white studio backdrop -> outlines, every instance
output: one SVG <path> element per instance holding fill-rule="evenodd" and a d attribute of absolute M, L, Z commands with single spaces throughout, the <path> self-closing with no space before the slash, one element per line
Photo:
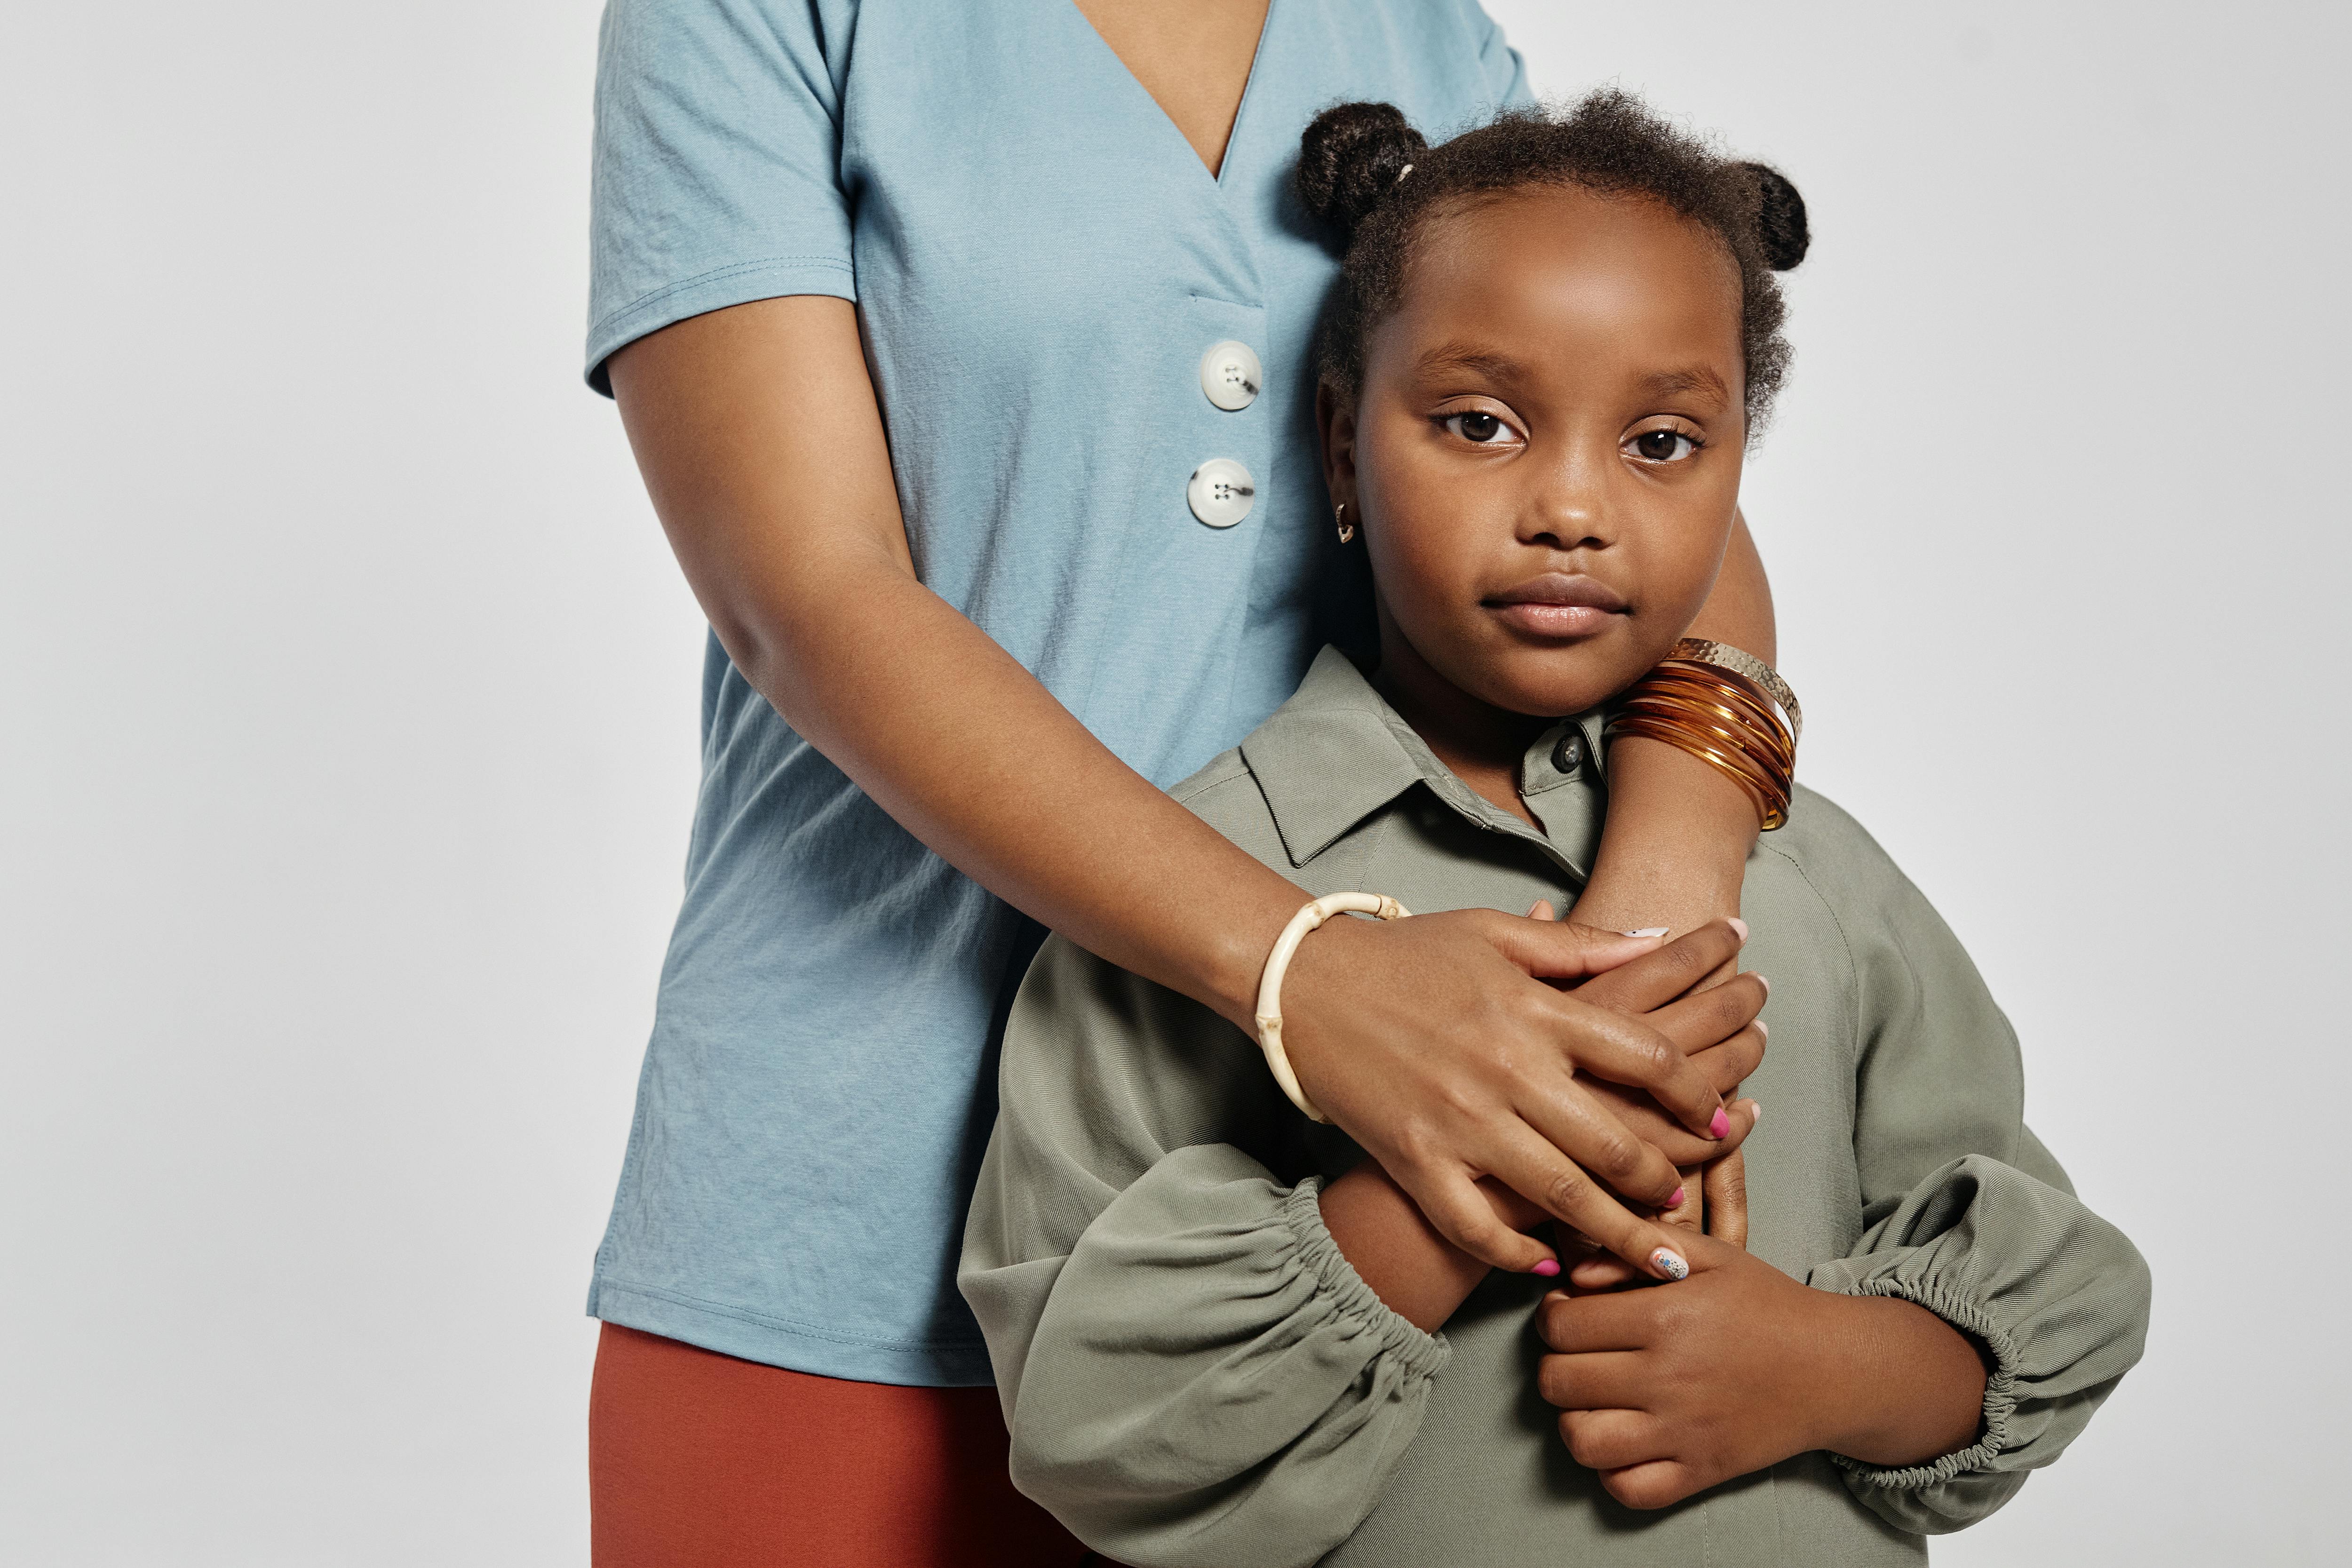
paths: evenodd
<path fill-rule="evenodd" d="M 688 826 L 700 626 L 643 499 L 612 409 L 579 384 L 593 3 L 544 0 L 349 6 L 129 4 L 24 8 L 0 57 L 0 287 L 13 305 L 0 408 L 0 1562 L 33 1564 L 557 1564 L 584 1562 L 585 1283 L 618 1162 Z M 2335 1559 L 2334 1479 L 2347 1454 L 2344 1257 L 2321 1174 L 2345 1135 L 2343 639 L 2347 184 L 2343 12 L 2317 5 L 1496 5 L 1546 92 L 1617 80 L 1790 173 L 1812 204 L 1817 248 L 1791 285 L 1799 368 L 1747 491 L 1783 613 L 1783 665 L 1808 702 L 1806 776 L 1867 820 L 1968 940 L 2027 1042 L 2031 1119 L 2157 1269 L 2150 1353 L 2070 1457 L 1992 1521 L 1935 1550 L 1944 1563 L 2314 1563 Z"/>

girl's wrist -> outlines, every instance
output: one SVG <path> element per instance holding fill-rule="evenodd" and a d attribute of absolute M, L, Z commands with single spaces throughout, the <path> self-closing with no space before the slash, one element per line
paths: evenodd
<path fill-rule="evenodd" d="M 1896 1298 L 1844 1296 L 1818 1291 L 1825 1300 L 1824 1320 L 1813 1340 L 1830 1363 L 1811 1384 L 1823 1394 L 1813 1411 L 1811 1445 L 1868 1464 L 1895 1468 L 1923 1464 L 1971 1446 L 1980 1435 L 1987 1366 L 1973 1341 L 1924 1307 Z"/>
<path fill-rule="evenodd" d="M 1668 925 L 1675 934 L 1738 912 L 1747 857 L 1756 841 L 1759 824 L 1753 802 L 1739 786 L 1706 763 L 1662 742 L 1629 735 L 1613 742 L 1609 754 L 1610 807 L 1592 879 L 1570 917 L 1583 924 L 1614 930 Z"/>

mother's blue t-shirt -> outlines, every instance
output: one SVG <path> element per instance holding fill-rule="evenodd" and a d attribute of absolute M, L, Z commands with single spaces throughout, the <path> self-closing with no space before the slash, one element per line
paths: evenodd
<path fill-rule="evenodd" d="M 761 298 L 816 293 L 856 300 L 867 336 L 913 557 L 923 581 L 1004 646 L 1122 759 L 1165 785 L 1235 742 L 1290 694 L 1317 648 L 1361 610 L 1360 566 L 1338 552 L 1315 453 L 1309 342 L 1335 263 L 1286 186 L 1302 128 L 1320 108 L 1352 98 L 1394 101 L 1433 141 L 1527 96 L 1519 61 L 1473 0 L 1274 0 L 1221 175 L 1215 176 L 1069 0 L 612 0 L 604 19 L 597 95 L 590 379 L 626 342 L 682 318 Z M 741 1357 L 837 1377 L 929 1385 L 988 1383 L 985 1348 L 952 1283 L 963 1215 L 994 1110 L 991 1018 L 1028 953 L 1018 914 L 929 853 L 787 726 L 711 640 L 702 689 L 703 782 L 628 1149 L 589 1300 L 594 1316 Z M 930 741 L 951 755 L 971 731 L 947 729 Z"/>

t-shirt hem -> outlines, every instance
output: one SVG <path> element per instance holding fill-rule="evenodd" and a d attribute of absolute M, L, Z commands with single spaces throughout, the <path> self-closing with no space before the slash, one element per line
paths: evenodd
<path fill-rule="evenodd" d="M 927 1344 L 834 1333 L 814 1325 L 796 1325 L 722 1303 L 694 1301 L 657 1289 L 600 1279 L 593 1285 L 587 1312 L 603 1321 L 668 1338 L 730 1356 L 794 1371 L 853 1381 L 914 1386 L 992 1387 L 993 1380 L 984 1344 Z"/>
<path fill-rule="evenodd" d="M 820 295 L 856 300 L 854 270 L 847 263 L 828 257 L 788 256 L 730 264 L 649 292 L 605 315 L 590 327 L 586 376 L 590 387 L 606 397 L 612 395 L 605 364 L 611 355 L 637 339 L 687 318 L 758 300 L 795 295 Z"/>

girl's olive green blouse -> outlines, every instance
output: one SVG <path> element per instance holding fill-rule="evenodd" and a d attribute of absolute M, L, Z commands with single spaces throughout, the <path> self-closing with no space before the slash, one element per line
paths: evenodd
<path fill-rule="evenodd" d="M 1358 1279 L 1320 1224 L 1317 1192 L 1362 1155 L 1338 1130 L 1307 1123 L 1274 1089 L 1254 1042 L 1206 1009 L 1054 939 L 1020 988 L 1003 1039 L 1000 1111 L 967 1229 L 960 1281 L 984 1330 L 1012 1435 L 1013 1479 L 1101 1552 L 1137 1566 L 1411 1565 L 1875 1564 L 1922 1561 L 1925 1536 L 1984 1518 L 2070 1442 L 2142 1351 L 2150 1279 L 2132 1244 L 2075 1199 L 2063 1170 L 2021 1121 L 2021 1068 L 2015 1037 L 1953 934 L 1874 841 L 1835 805 L 1801 790 L 1789 826 L 1764 838 L 1749 861 L 1743 904 L 1755 931 L 1745 962 L 1772 977 L 1769 1054 L 1747 1088 L 1769 1111 L 1748 1146 L 1752 1250 L 1815 1288 L 1914 1300 L 1979 1339 L 1994 1360 L 1979 1441 L 1932 1464 L 1894 1472 L 1810 1453 L 1654 1514 L 1621 1509 L 1567 1453 L 1536 1390 L 1532 1311 L 1545 1281 L 1493 1274 L 1436 1337 L 1398 1318 Z M 1356 888 L 1390 893 L 1416 911 L 1570 901 L 1591 865 L 1604 806 L 1591 718 L 1556 725 L 1527 754 L 1522 792 L 1543 834 L 1480 799 L 1444 769 L 1343 658 L 1328 648 L 1287 705 L 1176 792 L 1203 818 L 1315 895 Z"/>

